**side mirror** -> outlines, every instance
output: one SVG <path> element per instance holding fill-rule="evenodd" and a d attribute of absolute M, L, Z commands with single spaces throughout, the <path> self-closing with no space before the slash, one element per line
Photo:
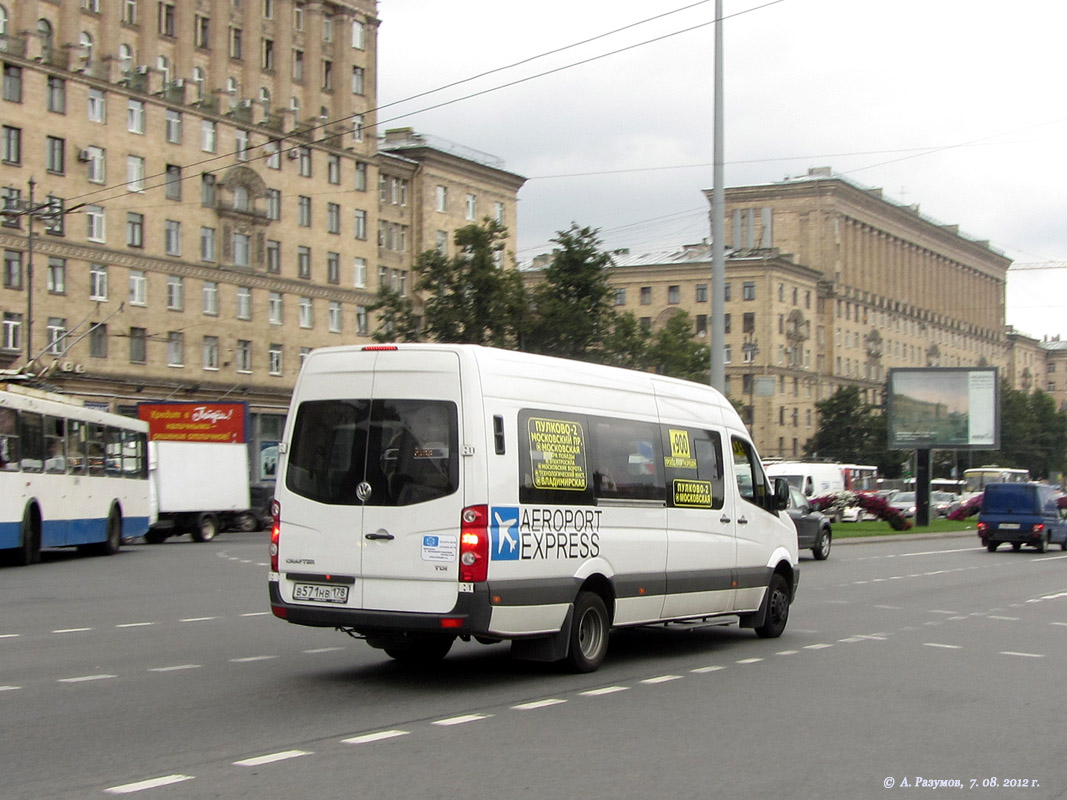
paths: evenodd
<path fill-rule="evenodd" d="M 780 511 L 786 509 L 789 503 L 790 488 L 788 481 L 784 478 L 774 478 L 774 509 Z"/>

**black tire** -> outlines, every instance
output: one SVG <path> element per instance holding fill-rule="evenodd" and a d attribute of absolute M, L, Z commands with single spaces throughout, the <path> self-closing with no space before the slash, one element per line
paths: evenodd
<path fill-rule="evenodd" d="M 257 516 L 251 512 L 244 512 L 238 515 L 236 528 L 242 532 L 252 532 L 262 530 L 262 526 Z"/>
<path fill-rule="evenodd" d="M 14 563 L 19 566 L 25 566 L 40 562 L 40 530 L 35 520 L 35 516 L 30 508 L 26 507 L 20 529 L 22 544 L 14 553 Z"/>
<path fill-rule="evenodd" d="M 988 552 L 995 552 L 999 546 L 999 542 L 988 542 L 986 546 Z"/>
<path fill-rule="evenodd" d="M 1067 551 L 1067 539 L 1060 543 L 1061 551 Z"/>
<path fill-rule="evenodd" d="M 784 577 L 776 572 L 772 577 L 767 590 L 767 608 L 765 620 L 763 624 L 755 628 L 755 632 L 761 638 L 777 638 L 784 632 L 789 616 L 790 600 L 788 586 Z"/>
<path fill-rule="evenodd" d="M 144 535 L 145 541 L 150 544 L 159 544 L 166 540 L 167 534 L 163 532 L 155 530 L 149 530 Z"/>
<path fill-rule="evenodd" d="M 1021 550 L 1022 544 L 1018 542 L 1013 542 L 1011 546 L 1012 546 L 1012 551 L 1017 552 Z"/>
<path fill-rule="evenodd" d="M 1044 553 L 1047 548 L 1047 533 L 1034 545 L 1035 549 L 1038 553 Z"/>
<path fill-rule="evenodd" d="M 830 530 L 823 529 L 819 533 L 812 549 L 813 557 L 817 560 L 826 560 L 830 554 L 832 542 L 832 535 Z"/>
<path fill-rule="evenodd" d="M 203 543 L 211 541 L 216 538 L 219 532 L 219 523 L 218 518 L 213 514 L 205 513 L 200 515 L 196 526 L 191 533 L 194 541 Z"/>
<path fill-rule="evenodd" d="M 447 655 L 454 642 L 454 637 L 436 635 L 417 639 L 395 646 L 383 647 L 385 653 L 398 662 L 410 664 L 426 664 L 439 661 Z"/>
<path fill-rule="evenodd" d="M 113 509 L 108 519 L 107 526 L 107 537 L 104 542 L 100 543 L 96 546 L 95 552 L 100 555 L 115 555 L 120 551 L 122 543 L 122 537 L 123 523 L 121 515 L 117 509 Z"/>
<path fill-rule="evenodd" d="M 594 671 L 602 664 L 607 652 L 610 628 L 610 621 L 605 603 L 598 594 L 582 590 L 575 599 L 573 617 L 568 644 L 567 663 L 574 672 L 589 673 Z"/>

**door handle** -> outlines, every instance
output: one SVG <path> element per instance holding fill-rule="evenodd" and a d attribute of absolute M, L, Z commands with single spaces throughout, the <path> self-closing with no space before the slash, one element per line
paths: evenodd
<path fill-rule="evenodd" d="M 383 532 L 369 533 L 364 536 L 368 540 L 391 540 L 396 539 L 394 535 L 390 533 L 382 531 Z"/>
<path fill-rule="evenodd" d="M 720 523 L 723 524 L 727 524 L 731 522 L 731 518 L 727 516 L 724 515 L 720 517 Z"/>
<path fill-rule="evenodd" d="M 743 516 L 737 520 L 738 524 L 747 524 L 748 522 L 747 518 Z"/>

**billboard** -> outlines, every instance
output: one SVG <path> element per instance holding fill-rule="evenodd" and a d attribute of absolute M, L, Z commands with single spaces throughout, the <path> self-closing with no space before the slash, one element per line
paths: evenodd
<path fill-rule="evenodd" d="M 138 403 L 138 417 L 149 423 L 149 438 L 156 441 L 174 441 L 230 443 L 246 441 L 246 425 L 247 405 L 241 402 L 229 403 L 161 402 L 161 403 Z"/>
<path fill-rule="evenodd" d="M 1000 439 L 999 394 L 999 377 L 997 367 L 982 368 L 895 368 L 888 371 L 888 448 L 895 449 L 999 449 Z"/>

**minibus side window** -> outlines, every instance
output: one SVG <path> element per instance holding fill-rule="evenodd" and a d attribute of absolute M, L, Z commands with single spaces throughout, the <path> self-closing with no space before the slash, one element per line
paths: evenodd
<path fill-rule="evenodd" d="M 584 415 L 563 412 L 522 409 L 518 416 L 518 433 L 519 501 L 526 504 L 545 503 L 564 505 L 592 505 L 595 501 L 591 471 L 590 420 Z"/>
<path fill-rule="evenodd" d="M 662 430 L 668 504 L 673 507 L 686 508 L 721 509 L 724 504 L 724 474 L 721 437 L 717 432 L 663 425 Z"/>
<path fill-rule="evenodd" d="M 734 436 L 732 440 L 732 447 L 735 475 L 737 482 L 739 493 L 743 499 L 766 510 L 771 510 L 773 503 L 773 494 L 770 490 L 769 483 L 755 450 L 749 442 Z"/>
<path fill-rule="evenodd" d="M 658 427 L 650 423 L 597 417 L 592 419 L 595 442 L 595 461 L 593 469 L 594 487 L 598 498 L 632 500 L 663 500 L 665 496 L 665 483 L 660 452 Z"/>

